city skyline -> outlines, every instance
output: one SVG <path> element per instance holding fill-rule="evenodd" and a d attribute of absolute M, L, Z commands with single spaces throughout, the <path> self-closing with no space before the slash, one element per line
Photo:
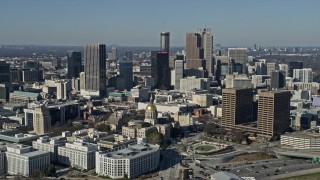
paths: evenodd
<path fill-rule="evenodd" d="M 187 1 L 164 1 L 158 4 L 144 0 L 139 2 L 97 1 L 93 3 L 85 0 L 73 1 L 60 0 L 56 1 L 38 1 L 5 0 L 0 2 L 0 21 L 2 25 L 0 35 L 1 45 L 18 45 L 22 44 L 47 45 L 81 45 L 98 42 L 123 46 L 150 46 L 155 47 L 159 45 L 159 33 L 165 31 L 170 32 L 170 47 L 185 47 L 185 36 L 187 32 L 192 32 L 197 28 L 212 28 L 214 44 L 220 43 L 224 46 L 242 46 L 257 44 L 264 46 L 319 46 L 320 38 L 318 34 L 320 26 L 316 21 L 319 16 L 316 9 L 320 2 L 311 0 L 307 4 L 303 1 L 293 0 L 258 2 L 252 0 L 246 1 L 201 1 L 203 3 Z"/>

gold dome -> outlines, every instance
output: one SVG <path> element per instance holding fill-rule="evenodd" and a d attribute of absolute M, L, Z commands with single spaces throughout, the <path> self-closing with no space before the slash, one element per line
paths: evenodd
<path fill-rule="evenodd" d="M 146 106 L 146 110 L 151 111 L 157 111 L 157 109 L 155 105 L 151 102 Z"/>

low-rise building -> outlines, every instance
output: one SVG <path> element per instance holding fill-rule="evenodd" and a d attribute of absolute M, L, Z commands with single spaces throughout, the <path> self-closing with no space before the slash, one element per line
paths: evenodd
<path fill-rule="evenodd" d="M 193 103 L 200 105 L 202 107 L 208 107 L 212 105 L 213 103 L 213 95 L 211 94 L 194 94 L 193 93 L 192 98 Z"/>
<path fill-rule="evenodd" d="M 45 136 L 41 137 L 35 141 L 32 142 L 32 145 L 34 149 L 36 149 L 44 151 L 50 152 L 50 158 L 51 162 L 55 162 L 57 161 L 58 151 L 58 147 L 61 146 L 62 146 L 66 143 L 57 138 L 51 138 L 51 140 L 48 136 Z"/>
<path fill-rule="evenodd" d="M 29 146 L 18 144 L 12 144 L 7 147 L 6 157 L 7 159 L 7 170 L 8 174 L 13 175 L 19 175 L 28 176 L 33 174 L 38 171 L 41 171 L 50 165 L 50 154 L 49 152 L 41 151 L 42 150 L 33 151 L 31 146 Z"/>
<path fill-rule="evenodd" d="M 68 165 L 76 168 L 86 170 L 90 170 L 95 168 L 95 153 L 97 149 L 98 151 L 98 146 L 95 144 L 93 144 L 85 142 L 75 142 L 71 143 L 67 143 L 63 146 L 58 147 L 58 162 L 62 164 Z"/>
<path fill-rule="evenodd" d="M 100 152 L 96 152 L 96 174 L 103 176 L 107 176 L 114 179 L 119 178 L 123 178 L 127 175 L 127 178 L 131 179 L 156 170 L 159 165 L 160 154 L 160 150 L 159 145 L 144 145 L 138 144 L 136 145 L 132 145 L 127 148 L 111 152 L 109 151 Z"/>
<path fill-rule="evenodd" d="M 39 93 L 26 92 L 20 91 L 15 91 L 11 93 L 10 94 L 10 100 L 9 98 L 10 103 L 15 104 L 20 104 L 26 106 L 30 102 L 39 100 L 41 96 L 40 95 Z"/>
<path fill-rule="evenodd" d="M 294 133 L 289 133 L 282 135 L 281 136 L 281 147 L 284 148 L 296 149 L 305 150 L 320 150 L 320 135 L 319 133 L 303 132 L 298 132 Z"/>

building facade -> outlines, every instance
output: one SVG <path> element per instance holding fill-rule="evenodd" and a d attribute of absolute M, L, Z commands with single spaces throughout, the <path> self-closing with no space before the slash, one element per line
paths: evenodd
<path fill-rule="evenodd" d="M 62 164 L 63 164 L 83 170 L 90 170 L 95 168 L 95 153 L 97 149 L 98 151 L 98 146 L 94 144 L 83 142 L 74 142 L 72 143 L 66 143 L 65 146 L 59 146 L 58 149 L 58 162 Z"/>
<path fill-rule="evenodd" d="M 46 134 L 51 132 L 51 118 L 50 114 L 49 109 L 43 106 L 39 106 L 41 107 L 36 107 L 34 111 L 33 118 L 33 124 L 34 130 L 37 135 L 41 135 Z"/>
<path fill-rule="evenodd" d="M 170 79 L 171 72 L 169 68 L 169 56 L 168 52 L 164 51 L 152 51 L 151 54 L 151 76 L 154 80 L 155 84 L 155 87 L 158 88 L 166 89 L 170 88 L 171 84 L 171 77 Z"/>
<path fill-rule="evenodd" d="M 258 134 L 262 136 L 268 137 L 272 137 L 276 135 L 279 135 L 289 130 L 290 122 L 290 105 L 291 91 L 270 91 L 268 92 L 263 92 L 259 93 L 258 108 L 258 118 L 257 122 L 258 130 Z"/>
<path fill-rule="evenodd" d="M 6 158 L 7 156 L 7 171 L 9 175 L 17 175 L 28 176 L 33 174 L 38 171 L 41 171 L 46 168 L 49 167 L 50 163 L 50 156 L 49 152 L 41 151 L 42 150 L 34 151 L 33 151 L 31 146 L 29 146 L 18 144 L 12 144 L 7 147 Z"/>
<path fill-rule="evenodd" d="M 245 123 L 253 121 L 253 114 L 252 116 L 253 110 L 253 90 L 248 88 L 249 89 L 241 89 L 229 88 L 227 89 L 223 89 L 222 92 L 222 113 L 221 126 L 229 128 L 233 128 L 236 125 Z"/>
<path fill-rule="evenodd" d="M 106 45 L 104 44 L 90 44 L 85 46 L 84 55 L 84 67 L 85 79 L 85 83 L 84 85 L 86 90 L 90 90 L 99 91 L 99 96 L 103 98 L 106 94 Z"/>
<path fill-rule="evenodd" d="M 59 146 L 63 146 L 65 143 L 59 139 L 58 138 L 54 138 L 50 139 L 48 136 L 44 136 L 42 137 L 41 137 L 35 141 L 32 142 L 32 147 L 35 149 L 45 151 L 50 153 L 50 158 L 51 162 L 57 162 L 58 152 L 58 148 Z"/>
<path fill-rule="evenodd" d="M 67 71 L 67 76 L 69 79 L 74 78 L 79 78 L 81 70 L 82 62 L 82 57 L 81 52 L 69 51 L 71 52 L 67 52 L 67 64 L 68 62 Z"/>
<path fill-rule="evenodd" d="M 304 68 L 302 69 L 294 69 L 293 72 L 293 79 L 294 79 L 300 82 L 305 83 L 312 83 L 313 81 L 313 73 L 311 68 Z"/>
<path fill-rule="evenodd" d="M 160 149 L 159 145 L 142 145 L 138 144 L 136 145 L 132 145 L 127 148 L 111 152 L 96 152 L 96 166 L 95 164 L 97 174 L 103 176 L 107 176 L 113 179 L 122 178 L 126 177 L 132 179 L 137 177 L 154 171 L 158 168 L 159 164 L 160 154 Z"/>
<path fill-rule="evenodd" d="M 124 88 L 129 91 L 133 86 L 133 61 L 130 59 L 121 58 L 119 61 L 119 75 L 124 78 Z"/>
<path fill-rule="evenodd" d="M 160 50 L 163 51 L 168 52 L 169 54 L 170 44 L 170 32 L 161 32 L 160 37 Z"/>

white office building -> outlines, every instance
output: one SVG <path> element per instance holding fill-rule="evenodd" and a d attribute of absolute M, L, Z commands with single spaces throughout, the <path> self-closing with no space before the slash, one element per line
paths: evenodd
<path fill-rule="evenodd" d="M 50 165 L 50 154 L 49 152 L 41 151 L 42 150 L 33 151 L 31 146 L 29 146 L 18 144 L 12 144 L 7 147 L 6 158 L 7 156 L 7 171 L 9 175 L 17 175 L 28 176 L 33 174 L 38 171 L 41 171 Z"/>
<path fill-rule="evenodd" d="M 294 69 L 293 72 L 293 79 L 300 81 L 298 82 L 308 83 L 312 83 L 313 81 L 313 73 L 311 68 L 304 68 L 302 69 Z"/>
<path fill-rule="evenodd" d="M 120 178 L 124 178 L 126 174 L 126 176 L 130 179 L 134 178 L 156 170 L 159 165 L 160 154 L 160 150 L 159 145 L 149 145 L 135 144 L 137 145 L 132 145 L 127 148 L 119 150 L 113 151 L 96 152 L 96 174 L 103 176 L 107 176 L 114 179 Z"/>
<path fill-rule="evenodd" d="M 181 79 L 180 80 L 180 92 L 182 92 L 191 91 L 195 89 L 202 90 L 210 90 L 210 80 L 207 78 L 197 78 L 194 76 L 190 77 L 188 77 Z"/>
<path fill-rule="evenodd" d="M 51 140 L 48 136 L 45 136 L 41 137 L 35 141 L 32 142 L 32 145 L 34 149 L 36 149 L 44 151 L 50 152 L 50 158 L 51 162 L 56 162 L 57 160 L 58 152 L 58 148 L 59 146 L 63 146 L 65 143 L 58 138 L 51 138 Z"/>
<path fill-rule="evenodd" d="M 98 151 L 98 145 L 85 142 L 79 142 L 78 141 L 71 143 L 67 143 L 63 146 L 58 147 L 58 161 L 59 163 L 74 167 L 78 169 L 86 170 L 90 170 L 95 168 L 95 153 L 97 149 Z"/>

